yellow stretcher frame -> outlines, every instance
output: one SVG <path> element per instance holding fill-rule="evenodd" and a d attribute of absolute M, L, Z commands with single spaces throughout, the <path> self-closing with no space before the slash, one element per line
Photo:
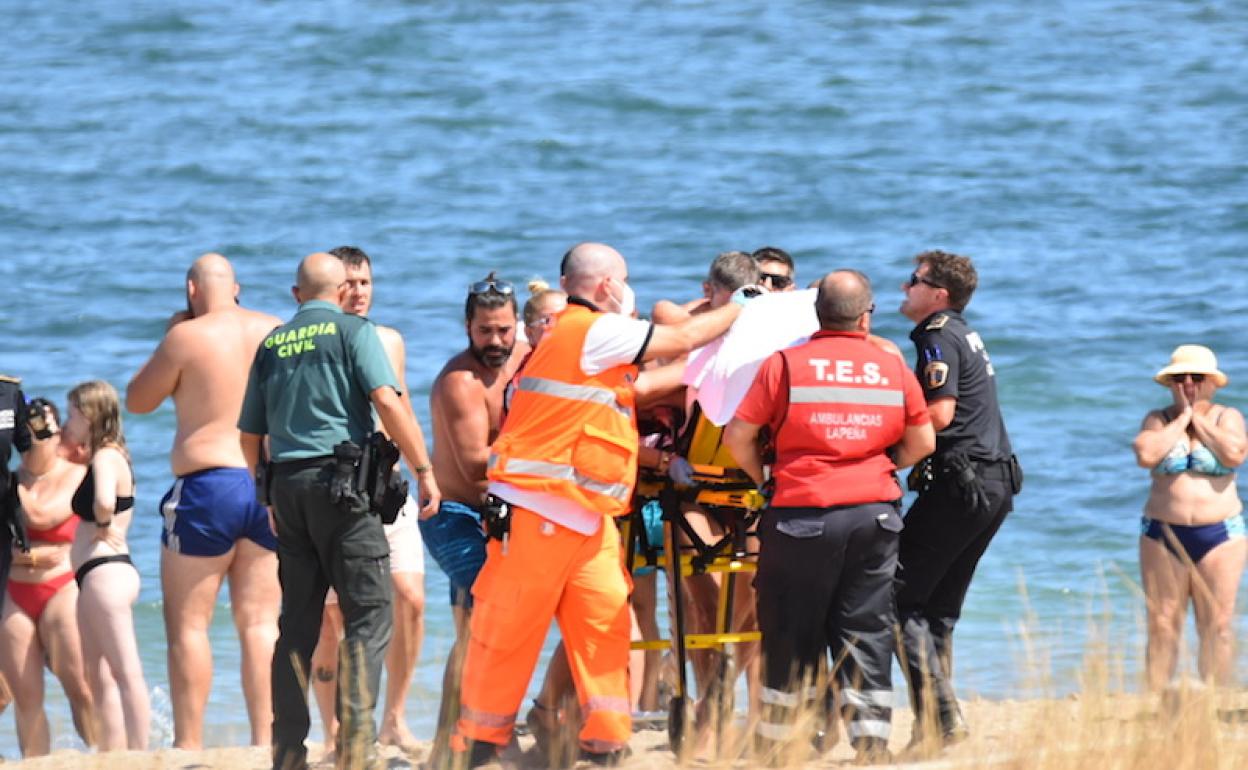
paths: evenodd
<path fill-rule="evenodd" d="M 737 575 L 757 571 L 757 553 L 746 550 L 748 533 L 767 501 L 743 472 L 736 468 L 704 463 L 692 463 L 695 487 L 680 490 L 664 477 L 652 476 L 644 468 L 635 493 L 636 504 L 623 526 L 627 568 L 631 573 L 641 566 L 665 570 L 672 582 L 671 594 L 673 598 L 671 639 L 632 641 L 632 650 L 674 650 L 677 658 L 677 682 L 668 710 L 668 733 L 672 751 L 680 756 L 688 730 L 694 720 L 688 691 L 686 654 L 688 650 L 723 649 L 728 645 L 762 640 L 760 631 L 732 631 L 731 618 Z M 680 580 L 696 574 L 719 573 L 728 575 L 719 589 L 714 633 L 686 634 Z M 692 502 L 713 511 L 732 511 L 726 534 L 714 543 L 704 543 L 686 520 L 681 506 Z M 732 717 L 735 673 L 730 655 L 720 655 L 720 669 L 709 688 L 719 723 Z M 658 555 L 656 545 L 646 542 L 641 509 L 648 500 L 659 500 L 665 521 L 670 525 L 663 555 Z M 721 461 L 718 430 L 703 418 L 699 422 L 689 456 L 699 459 L 710 457 Z M 713 452 L 697 444 L 705 424 L 716 440 Z M 670 554 L 679 553 L 679 569 L 670 569 Z M 683 531 L 693 545 L 679 544 L 679 533 Z"/>

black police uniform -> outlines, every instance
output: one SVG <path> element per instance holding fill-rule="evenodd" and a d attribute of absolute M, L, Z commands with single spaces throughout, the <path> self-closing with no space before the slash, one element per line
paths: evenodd
<path fill-rule="evenodd" d="M 923 466 L 911 475 L 911 489 L 918 488 L 919 496 L 906 515 L 900 545 L 900 562 L 897 575 L 896 598 L 901 631 L 902 667 L 907 677 L 916 718 L 916 737 L 932 719 L 947 740 L 959 737 L 966 732 L 952 683 L 952 635 L 977 563 L 1013 505 L 1012 499 L 1021 480 L 998 404 L 994 371 L 981 337 L 968 326 L 959 312 L 948 309 L 930 315 L 909 334 L 917 349 L 916 372 L 929 403 L 941 397 L 957 398 L 953 421 L 937 434 L 936 450 L 930 459 L 928 482 L 916 483 Z"/>
<path fill-rule="evenodd" d="M 0 374 L 0 533 L 0 534 L 0 592 L 6 589 L 12 558 L 12 547 L 18 526 L 17 513 L 18 503 L 14 476 L 9 467 L 13 447 L 20 452 L 28 451 L 32 440 L 26 427 L 26 402 L 20 387 L 20 378 Z"/>
<path fill-rule="evenodd" d="M 375 734 L 374 714 L 385 652 L 392 633 L 392 591 L 389 566 L 389 547 L 380 518 L 370 513 L 361 498 L 353 496 L 335 502 L 330 498 L 335 472 L 334 447 L 346 439 L 362 447 L 373 429 L 370 393 L 380 386 L 398 387 L 371 321 L 344 313 L 332 303 L 317 300 L 304 303 L 291 321 L 267 335 L 253 362 L 239 425 L 243 432 L 269 436 L 273 462 L 270 498 L 276 523 L 282 606 L 272 668 L 274 768 L 306 768 L 305 740 L 310 727 L 305 680 L 318 636 L 328 587 L 336 590 L 346 629 L 340 652 L 338 707 L 340 766 L 359 767 L 372 751 Z"/>

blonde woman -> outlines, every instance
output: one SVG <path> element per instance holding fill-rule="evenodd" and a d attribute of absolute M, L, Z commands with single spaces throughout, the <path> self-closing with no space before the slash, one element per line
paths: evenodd
<path fill-rule="evenodd" d="M 23 757 L 42 756 L 50 751 L 51 737 L 44 705 L 45 690 L 44 675 L 45 660 L 64 688 L 80 736 L 89 745 L 94 744 L 91 694 L 85 678 L 76 613 L 77 589 L 70 560 L 70 548 L 80 521 L 71 512 L 70 499 L 84 475 L 82 468 L 61 458 L 60 419 L 55 407 L 44 399 L 33 399 L 30 406 L 32 427 L 37 422 L 39 429 L 34 430 L 30 449 L 22 455 L 17 488 L 30 548 L 26 552 L 14 548 L 12 569 L 2 601 L 3 611 L 0 620 L 0 669 L 14 691 L 17 733 Z"/>
<path fill-rule="evenodd" d="M 1198 666 L 1202 679 L 1222 686 L 1233 683 L 1233 624 L 1236 595 L 1248 550 L 1235 470 L 1244 460 L 1247 443 L 1243 416 L 1236 409 L 1213 402 L 1215 392 L 1229 382 L 1210 349 L 1197 345 L 1182 345 L 1174 350 L 1169 364 L 1157 373 L 1154 379 L 1171 393 L 1171 405 L 1148 413 L 1133 446 L 1139 464 L 1152 471 L 1152 483 L 1141 526 L 1140 561 L 1148 612 L 1147 674 L 1149 687 L 1158 691 L 1168 686 L 1177 665 L 1179 643 L 1189 601 L 1194 605 L 1200 642 Z"/>
<path fill-rule="evenodd" d="M 147 749 L 150 724 L 150 700 L 142 671 L 131 611 L 139 592 L 139 576 L 130 558 L 125 536 L 133 516 L 135 484 L 124 441 L 118 395 L 110 384 L 98 380 L 82 383 L 69 392 L 69 414 L 63 433 L 69 459 L 88 466 L 87 473 L 72 499 L 72 509 L 82 520 L 70 551 L 79 588 L 77 613 L 86 668 L 99 722 L 99 750 Z"/>

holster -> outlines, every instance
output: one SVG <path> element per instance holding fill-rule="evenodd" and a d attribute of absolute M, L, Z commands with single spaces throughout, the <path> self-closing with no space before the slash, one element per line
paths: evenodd
<path fill-rule="evenodd" d="M 959 453 L 948 453 L 942 456 L 940 472 L 958 493 L 963 503 L 974 513 L 978 514 L 986 512 L 990 506 L 983 484 L 976 471 L 975 463 L 969 456 Z"/>
<path fill-rule="evenodd" d="M 329 484 L 329 499 L 345 514 L 356 515 L 368 512 L 369 508 L 368 501 L 362 490 L 361 480 L 367 471 L 366 452 L 359 446 L 350 441 L 343 441 L 333 448 L 334 463 Z"/>
<path fill-rule="evenodd" d="M 510 505 L 505 501 L 491 494 L 487 494 L 485 504 L 482 510 L 482 521 L 488 538 L 495 539 L 501 541 L 510 533 L 511 515 Z"/>
<path fill-rule="evenodd" d="M 406 502 L 409 488 L 408 483 L 396 469 L 400 454 L 397 444 L 380 432 L 375 432 L 370 436 L 365 457 L 367 467 L 362 470 L 361 476 L 364 480 L 363 489 L 368 498 L 370 510 L 379 516 L 384 524 L 393 524 Z"/>
<path fill-rule="evenodd" d="M 272 462 L 262 448 L 256 467 L 255 476 L 255 492 L 257 504 L 267 507 L 271 505 Z"/>
<path fill-rule="evenodd" d="M 1009 461 L 1012 494 L 1016 495 L 1020 493 L 1023 486 L 1023 482 L 1024 478 L 1023 471 L 1016 455 L 1011 455 Z"/>

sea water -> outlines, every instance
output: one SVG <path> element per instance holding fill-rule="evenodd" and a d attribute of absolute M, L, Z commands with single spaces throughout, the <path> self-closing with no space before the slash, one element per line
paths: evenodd
<path fill-rule="evenodd" d="M 1244 253 L 1248 248 L 1248 65 L 1243 54 L 1248 8 L 1231 0 L 1000 2 L 401 2 L 397 0 L 96 2 L 6 0 L 7 41 L 0 59 L 0 326 L 5 338 L 0 371 L 24 377 L 27 393 L 59 401 L 74 383 L 99 376 L 122 388 L 158 343 L 170 313 L 184 306 L 184 270 L 197 254 L 216 249 L 234 260 L 246 305 L 288 317 L 294 267 L 303 254 L 351 243 L 375 258 L 375 319 L 405 334 L 413 401 L 428 432 L 428 387 L 445 360 L 465 345 L 462 306 L 467 285 L 494 270 L 508 280 L 556 279 L 560 255 L 577 240 L 605 240 L 625 253 L 642 308 L 661 298 L 691 299 L 717 252 L 776 244 L 793 252 L 803 284 L 836 267 L 858 267 L 876 281 L 875 329 L 909 350 L 909 323 L 895 311 L 915 252 L 936 247 L 973 256 L 981 281 L 967 315 L 991 351 L 1006 419 L 1028 480 L 1017 506 L 981 564 L 956 636 L 961 694 L 1002 697 L 1074 690 L 1085 650 L 1106 647 L 1124 661 L 1133 686 L 1143 657 L 1136 527 L 1149 482 L 1129 448 L 1143 414 L 1169 398 L 1150 378 L 1178 343 L 1210 344 L 1233 380 L 1219 400 L 1246 405 Z M 167 454 L 175 423 L 171 406 L 126 418 L 126 434 L 136 462 L 139 502 L 129 540 L 144 583 L 134 620 L 157 713 L 156 744 L 172 740 L 159 584 L 159 499 L 171 482 Z M 429 561 L 426 639 L 407 714 L 418 737 L 432 734 L 443 663 L 452 639 L 445 578 Z M 224 591 L 211 632 L 215 666 L 206 740 L 213 745 L 247 742 L 236 642 Z M 55 745 L 73 745 L 66 706 L 48 678 Z M 10 716 L 0 721 L 0 754 L 17 754 Z"/>

